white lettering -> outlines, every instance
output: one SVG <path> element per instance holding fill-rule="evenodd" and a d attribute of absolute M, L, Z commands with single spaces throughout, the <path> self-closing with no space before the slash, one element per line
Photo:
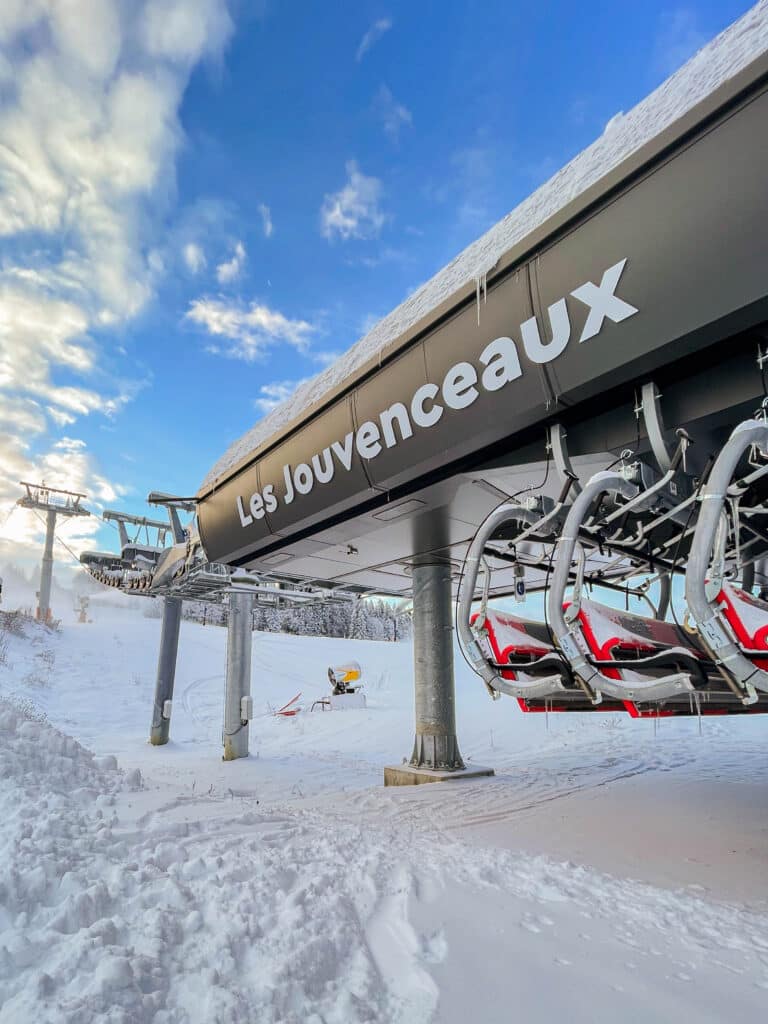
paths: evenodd
<path fill-rule="evenodd" d="M 236 499 L 236 504 L 242 528 L 245 528 L 253 523 L 253 518 L 245 513 L 241 496 L 238 495 Z"/>
<path fill-rule="evenodd" d="M 533 317 L 521 324 L 521 334 L 526 354 L 531 361 L 538 364 L 542 364 L 552 361 L 564 351 L 569 341 L 571 329 L 567 307 L 566 299 L 561 299 L 548 307 L 548 313 L 552 331 L 552 340 L 547 343 L 542 343 L 536 317 Z"/>
<path fill-rule="evenodd" d="M 313 489 L 314 481 L 312 471 L 309 465 L 302 463 L 296 467 L 293 473 L 295 488 L 298 493 L 303 494 L 307 494 Z"/>
<path fill-rule="evenodd" d="M 413 432 L 406 407 L 403 403 L 397 402 L 379 415 L 384 441 L 387 448 L 397 445 L 397 439 L 393 427 L 393 421 L 397 421 L 399 427 L 402 441 L 413 436 Z"/>
<path fill-rule="evenodd" d="M 333 477 L 335 472 L 335 468 L 330 448 L 326 447 L 320 455 L 316 454 L 312 456 L 312 466 L 316 480 L 320 483 L 324 484 L 329 482 Z M 320 460 L 322 457 L 324 464 L 321 466 Z"/>
<path fill-rule="evenodd" d="M 289 504 L 294 500 L 295 494 L 292 481 L 290 464 L 286 464 L 283 468 L 284 479 L 286 486 L 284 500 L 285 504 Z"/>
<path fill-rule="evenodd" d="M 266 512 L 269 513 L 276 511 L 278 506 L 277 500 L 274 494 L 274 488 L 272 484 L 268 484 L 264 489 L 263 493 L 265 501 Z"/>
<path fill-rule="evenodd" d="M 570 293 L 590 308 L 579 342 L 583 342 L 590 339 L 599 333 L 606 318 L 617 324 L 638 312 L 637 308 L 617 297 L 614 293 L 627 261 L 626 258 L 605 271 L 599 286 L 589 281 Z"/>
<path fill-rule="evenodd" d="M 262 497 L 259 492 L 256 492 L 251 496 L 249 504 L 251 514 L 255 520 L 259 520 L 263 518 L 265 514 L 264 506 Z"/>
<path fill-rule="evenodd" d="M 509 382 L 522 376 L 522 371 L 516 345 L 512 339 L 507 337 L 500 337 L 491 342 L 480 355 L 479 360 L 486 368 L 482 375 L 481 382 L 484 390 L 491 392 L 501 389 Z"/>
<path fill-rule="evenodd" d="M 460 362 L 449 369 L 445 376 L 442 387 L 442 395 L 445 402 L 450 408 L 458 410 L 466 408 L 478 398 L 479 393 L 475 385 L 477 381 L 477 374 L 475 368 L 469 362 Z"/>
<path fill-rule="evenodd" d="M 379 439 L 380 435 L 378 426 L 371 421 L 366 421 L 359 428 L 356 435 L 356 448 L 361 457 L 367 460 L 371 459 L 378 455 L 382 449 Z"/>
<path fill-rule="evenodd" d="M 413 397 L 411 404 L 411 416 L 414 422 L 419 426 L 427 428 L 437 423 L 443 414 L 443 407 L 435 403 L 431 410 L 427 411 L 424 406 L 426 401 L 433 400 L 437 395 L 439 389 L 434 384 L 428 383 L 418 388 Z"/>
<path fill-rule="evenodd" d="M 294 468 L 288 463 L 283 468 L 285 487 L 283 501 L 287 506 L 300 494 L 308 494 L 317 482 L 324 484 L 334 479 L 336 462 L 350 472 L 355 452 L 364 460 L 374 459 L 382 452 L 413 436 L 414 426 L 429 428 L 439 423 L 446 408 L 461 410 L 473 404 L 482 390 L 492 393 L 523 376 L 517 343 L 510 337 L 503 336 L 491 341 L 478 356 L 481 371 L 474 362 L 462 361 L 448 367 L 440 388 L 432 383 L 421 384 L 413 393 L 410 403 L 396 402 L 380 413 L 375 420 L 366 420 L 354 431 L 347 433 L 342 441 L 335 441 Z M 589 310 L 578 342 L 588 341 L 600 332 L 606 319 L 618 324 L 639 311 L 615 294 L 627 261 L 623 259 L 603 272 L 599 286 L 589 281 L 569 293 Z M 570 341 L 572 330 L 567 299 L 562 297 L 548 306 L 550 336 L 542 340 L 538 317 L 533 316 L 520 324 L 521 338 L 527 358 L 534 364 L 547 364 L 564 352 Z M 237 513 L 243 530 L 279 507 L 274 488 L 271 484 L 247 498 L 236 496 Z"/>
<path fill-rule="evenodd" d="M 352 446 L 353 442 L 353 433 L 349 432 L 345 437 L 343 445 L 337 441 L 332 443 L 331 447 L 343 468 L 349 471 L 351 468 L 353 450 Z"/>

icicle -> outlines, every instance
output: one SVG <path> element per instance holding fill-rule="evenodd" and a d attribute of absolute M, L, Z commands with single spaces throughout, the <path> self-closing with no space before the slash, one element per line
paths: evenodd
<path fill-rule="evenodd" d="M 479 327 L 480 321 L 481 294 L 483 304 L 487 303 L 487 280 L 488 274 L 496 265 L 499 260 L 495 260 L 492 264 L 477 268 L 473 276 L 475 284 L 476 296 L 476 308 L 477 324 Z"/>
<path fill-rule="evenodd" d="M 476 306 L 477 324 L 479 327 L 480 321 L 481 292 L 484 305 L 487 301 L 487 270 L 477 271 L 474 277 L 476 292 Z"/>

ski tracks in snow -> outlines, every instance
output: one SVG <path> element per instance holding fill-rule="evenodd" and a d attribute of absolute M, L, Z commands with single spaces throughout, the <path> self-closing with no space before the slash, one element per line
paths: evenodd
<path fill-rule="evenodd" d="M 421 817 L 388 816 L 386 794 L 369 793 L 381 812 L 375 822 L 346 793 L 312 807 L 301 801 L 244 808 L 240 801 L 203 797 L 157 805 L 157 792 L 140 791 L 116 770 L 113 759 L 95 759 L 74 741 L 12 709 L 0 710 L 0 809 L 5 819 L 0 868 L 0 1024 L 34 1019 L 42 1024 L 144 1024 L 406 1024 L 438 1020 L 443 1024 L 465 1020 L 477 977 L 504 997 L 494 1010 L 477 1009 L 484 1023 L 510 1018 L 509 1000 L 546 970 L 564 971 L 560 985 L 537 986 L 537 1003 L 522 1007 L 524 1020 L 554 1019 L 571 1005 L 570 977 L 602 989 L 599 1014 L 572 1020 L 616 1020 L 634 983 L 636 1005 L 641 1007 L 651 985 L 658 985 L 659 1015 L 623 1019 L 672 1019 L 678 998 L 669 986 L 689 985 L 700 1020 L 713 1020 L 729 1004 L 740 1020 L 756 1021 L 768 981 L 768 917 L 677 893 L 607 878 L 573 864 L 469 846 Z M 445 799 L 437 787 L 425 787 L 433 799 Z"/>

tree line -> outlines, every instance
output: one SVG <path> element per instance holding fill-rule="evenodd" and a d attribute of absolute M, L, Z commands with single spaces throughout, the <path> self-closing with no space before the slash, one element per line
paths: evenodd
<path fill-rule="evenodd" d="M 255 605 L 253 613 L 253 628 L 258 631 L 310 636 L 319 636 L 386 641 L 399 641 L 411 638 L 411 619 L 406 602 L 369 598 L 350 601 L 317 603 L 304 606 L 296 605 L 277 607 Z M 203 602 L 184 601 L 182 615 L 186 619 L 204 624 L 227 625 L 228 604 L 207 604 Z M 157 614 L 162 614 L 162 602 L 151 602 L 158 605 Z"/>

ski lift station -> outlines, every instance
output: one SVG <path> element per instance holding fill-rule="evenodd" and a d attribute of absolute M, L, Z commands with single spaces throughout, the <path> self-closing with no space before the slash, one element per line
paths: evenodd
<path fill-rule="evenodd" d="M 152 740 L 168 740 L 180 605 L 185 598 L 230 601 L 225 758 L 247 754 L 250 680 L 250 609 L 253 602 L 352 600 L 371 593 L 411 598 L 414 606 L 415 742 L 402 738 L 409 762 L 386 772 L 394 784 L 467 777 L 461 756 L 454 705 L 454 632 L 478 676 L 478 699 L 501 698 L 499 713 L 625 713 L 637 717 L 760 713 L 768 710 L 768 127 L 768 9 L 760 4 L 633 110 L 614 119 L 596 142 L 396 309 L 332 366 L 238 440 L 213 467 L 194 496 L 149 495 L 169 516 L 143 524 L 175 541 L 133 545 L 125 533 L 121 554 L 85 553 L 82 560 L 100 581 L 165 600 Z M 192 528 L 180 525 L 183 510 L 195 514 Z"/>

